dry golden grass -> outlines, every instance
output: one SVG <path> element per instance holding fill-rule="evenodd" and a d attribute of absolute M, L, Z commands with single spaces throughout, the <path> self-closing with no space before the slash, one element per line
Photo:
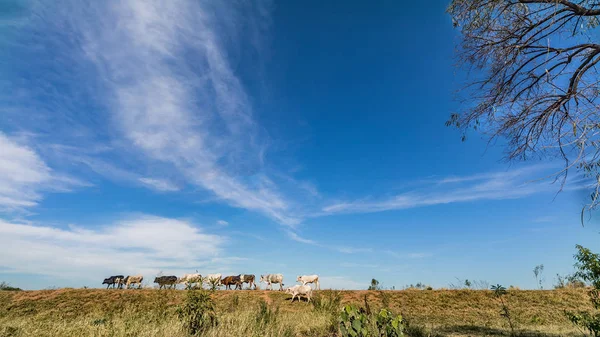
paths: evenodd
<path fill-rule="evenodd" d="M 7 291 L 0 292 L 0 336 L 186 336 L 176 313 L 176 308 L 184 299 L 187 292 L 174 290 L 148 290 L 60 289 L 54 290 L 11 292 Z M 420 325 L 439 335 L 462 336 L 507 335 L 507 324 L 499 314 L 499 306 L 490 291 L 460 290 L 442 290 L 422 291 L 412 290 L 408 291 L 341 291 L 342 303 L 352 303 L 363 305 L 365 296 L 372 309 L 379 309 L 386 300 L 393 311 L 400 313 L 414 325 Z M 277 291 L 217 291 L 212 294 L 218 309 L 219 325 L 205 333 L 206 336 L 330 336 L 331 316 L 314 311 L 312 305 L 304 302 L 289 303 L 290 296 Z M 535 336 L 581 336 L 580 332 L 564 317 L 563 310 L 581 310 L 591 308 L 585 289 L 566 289 L 545 291 L 509 291 L 506 299 L 521 334 Z M 276 311 L 275 320 L 266 324 L 257 324 L 256 314 L 260 300 L 266 301 L 271 309 Z"/>

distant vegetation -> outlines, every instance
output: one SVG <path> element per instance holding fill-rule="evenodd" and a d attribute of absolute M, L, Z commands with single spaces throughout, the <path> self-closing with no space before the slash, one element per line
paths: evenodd
<path fill-rule="evenodd" d="M 3 281 L 1 282 L 0 283 L 0 291 L 21 291 L 22 289 L 15 287 L 10 286 L 9 284 Z"/>

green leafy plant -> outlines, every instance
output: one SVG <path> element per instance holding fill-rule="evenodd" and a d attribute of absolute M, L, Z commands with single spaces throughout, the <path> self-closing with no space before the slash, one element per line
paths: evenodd
<path fill-rule="evenodd" d="M 592 304 L 594 308 L 594 312 L 585 311 L 577 312 L 565 312 L 568 319 L 574 324 L 587 330 L 591 336 L 600 337 L 600 254 L 593 253 L 588 249 L 581 246 L 577 245 L 578 252 L 575 256 L 576 261 L 575 266 L 578 269 L 574 276 L 589 284 L 593 287 L 588 293 Z"/>
<path fill-rule="evenodd" d="M 370 336 L 369 331 L 369 320 L 367 315 L 364 310 L 360 310 L 356 307 L 352 305 L 346 305 L 343 309 L 340 315 L 339 321 L 341 336 L 344 337 L 363 337 Z"/>
<path fill-rule="evenodd" d="M 397 337 L 404 336 L 405 325 L 401 315 L 394 315 L 389 309 L 385 308 L 381 309 L 378 313 L 371 314 L 368 310 L 351 305 L 346 305 L 342 310 L 339 317 L 339 322 L 340 332 L 342 337 Z"/>
<path fill-rule="evenodd" d="M 493 292 L 493 296 L 501 303 L 501 308 L 500 315 L 506 319 L 510 328 L 511 332 L 511 336 L 516 336 L 515 330 L 515 326 L 512 318 L 510 310 L 506 301 L 504 300 L 504 296 L 508 293 L 505 287 L 499 284 L 490 287 Z"/>
<path fill-rule="evenodd" d="M 397 337 L 404 336 L 404 329 L 402 317 L 401 315 L 395 315 L 387 309 L 382 309 L 376 316 L 376 323 L 380 337 Z"/>
<path fill-rule="evenodd" d="M 197 335 L 201 334 L 209 328 L 217 325 L 218 323 L 214 302 L 206 291 L 191 290 L 187 292 L 187 296 L 182 305 L 177 309 L 178 317 L 183 323 L 185 328 L 190 335 Z"/>

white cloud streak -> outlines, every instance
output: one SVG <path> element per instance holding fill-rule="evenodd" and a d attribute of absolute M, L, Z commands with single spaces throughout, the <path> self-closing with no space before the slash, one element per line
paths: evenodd
<path fill-rule="evenodd" d="M 558 186 L 550 184 L 546 180 L 532 181 L 536 176 L 531 174 L 542 174 L 544 167 L 534 166 L 505 172 L 481 174 L 465 177 L 451 177 L 432 182 L 427 187 L 399 194 L 390 198 L 374 200 L 366 199 L 348 202 L 340 202 L 324 207 L 321 215 L 343 213 L 367 213 L 406 209 L 445 204 L 483 200 L 492 200 L 515 199 L 526 197 L 541 192 L 546 192 L 552 189 L 558 189 Z"/>
<path fill-rule="evenodd" d="M 186 221 L 144 215 L 114 223 L 100 228 L 92 229 L 75 226 L 66 229 L 28 224 L 12 223 L 0 220 L 0 266 L 13 272 L 38 274 L 62 278 L 74 278 L 86 281 L 98 281 L 107 275 L 116 273 L 131 274 L 141 273 L 148 277 L 154 276 L 160 271 L 177 275 L 197 269 L 210 268 L 211 271 L 224 268 L 233 263 L 239 262 L 241 258 L 220 256 L 227 241 L 225 237 L 205 233 L 198 227 Z"/>
<path fill-rule="evenodd" d="M 86 184 L 75 179 L 55 173 L 32 148 L 24 144 L 20 144 L 6 135 L 0 132 L 0 211 L 5 211 L 20 210 L 37 205 L 39 201 L 43 198 L 42 192 L 46 191 L 51 192 L 67 192 L 76 187 L 86 186 Z"/>
<path fill-rule="evenodd" d="M 140 182 L 148 187 L 157 191 L 164 192 L 171 192 L 180 191 L 179 187 L 168 181 L 160 179 L 148 178 L 140 178 L 139 180 Z"/>
<path fill-rule="evenodd" d="M 114 143 L 122 156 L 130 156 L 143 161 L 137 167 L 160 167 L 160 171 L 171 170 L 165 176 L 178 178 L 177 185 L 190 184 L 204 188 L 229 205 L 262 213 L 282 224 L 292 226 L 302 221 L 294 203 L 283 195 L 276 182 L 268 177 L 264 159 L 269 139 L 255 121 L 248 96 L 232 65 L 237 64 L 236 49 L 252 52 L 251 48 L 262 48 L 261 36 L 269 19 L 270 4 L 268 0 L 229 3 L 188 0 L 156 0 L 142 1 L 132 0 L 86 1 L 74 0 L 59 4 L 33 1 L 31 10 L 36 13 L 25 33 L 43 32 L 45 47 L 53 48 L 56 72 L 75 64 L 78 76 L 56 78 L 49 75 L 39 81 L 50 88 L 57 84 L 70 86 L 67 94 L 41 88 L 25 89 L 26 95 L 45 95 L 51 97 L 52 104 L 42 108 L 56 110 L 56 123 L 67 129 L 74 120 L 79 135 L 68 140 L 76 145 L 83 140 L 97 145 L 97 139 Z M 158 182 L 156 177 L 143 174 L 129 174 L 105 167 L 110 175 L 134 180 L 155 190 L 174 191 L 174 185 Z M 93 123 L 101 125 L 98 135 L 91 134 L 97 129 L 79 119 L 78 107 L 101 102 L 96 108 L 103 113 L 94 115 Z M 32 98 L 17 101 L 22 110 L 39 111 Z M 34 55 L 37 51 L 19 43 L 20 50 Z M 69 94 L 82 95 L 75 97 L 62 97 Z M 308 193 L 317 193 L 313 187 Z"/>

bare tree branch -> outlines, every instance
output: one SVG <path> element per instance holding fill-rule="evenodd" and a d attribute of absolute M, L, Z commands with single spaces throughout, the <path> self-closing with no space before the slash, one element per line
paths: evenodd
<path fill-rule="evenodd" d="M 458 114 L 452 114 L 447 124 L 456 126 L 465 132 L 473 127 L 489 134 L 491 138 L 502 137 L 508 140 L 507 158 L 524 160 L 535 154 L 552 153 L 564 159 L 565 163 L 564 170 L 557 174 L 565 179 L 568 170 L 575 169 L 591 177 L 596 185 L 588 207 L 593 210 L 599 201 L 597 192 L 600 188 L 600 78 L 597 67 L 600 62 L 600 44 L 597 40 L 600 15 L 600 0 L 453 0 L 448 9 L 454 24 L 460 31 L 462 37 L 458 52 L 461 64 L 476 69 L 479 77 L 468 85 L 464 91 L 473 102 L 472 107 Z"/>

